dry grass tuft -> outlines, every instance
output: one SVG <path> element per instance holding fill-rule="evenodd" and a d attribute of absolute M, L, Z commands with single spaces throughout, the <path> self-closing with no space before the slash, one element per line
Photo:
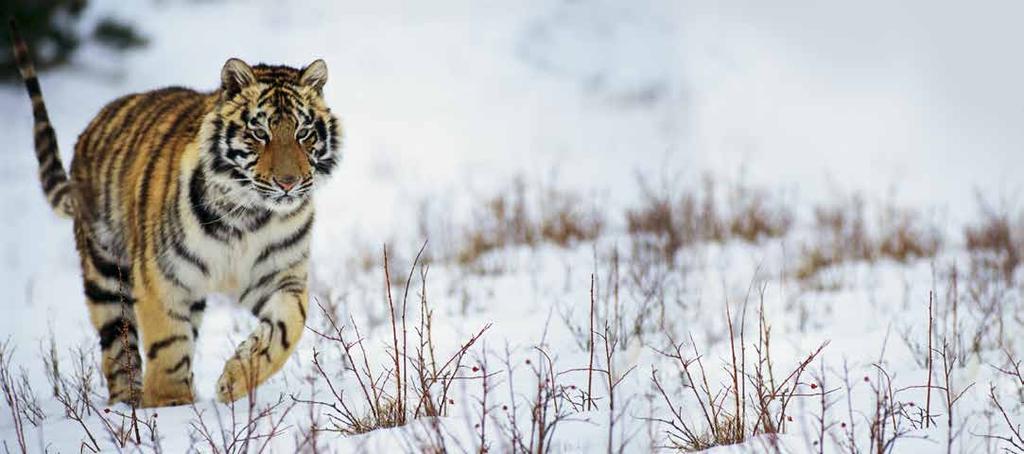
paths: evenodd
<path fill-rule="evenodd" d="M 816 206 L 814 210 L 814 243 L 803 246 L 798 265 L 795 272 L 797 279 L 805 280 L 813 277 L 821 270 L 846 261 L 874 260 L 875 252 L 872 242 L 868 235 L 865 218 L 864 200 L 857 195 L 848 199 L 829 205 Z"/>
<path fill-rule="evenodd" d="M 483 202 L 474 212 L 472 224 L 463 235 L 466 239 L 457 254 L 458 262 L 464 264 L 472 263 L 487 252 L 513 245 L 535 245 L 538 240 L 538 232 L 527 211 L 526 192 L 525 185 L 521 179 L 516 179 L 513 183 L 511 190 L 497 194 Z"/>
<path fill-rule="evenodd" d="M 626 215 L 628 233 L 640 241 L 643 249 L 656 251 L 666 263 L 673 263 L 678 250 L 697 241 L 708 234 L 703 222 L 710 218 L 698 216 L 696 209 L 697 202 L 691 193 L 675 199 L 663 192 L 654 192 L 641 181 L 643 190 L 642 201 L 639 207 L 627 210 Z M 712 226 L 711 232 L 721 232 L 716 226 Z"/>
<path fill-rule="evenodd" d="M 605 223 L 603 216 L 595 209 L 587 209 L 586 199 L 578 194 L 551 186 L 536 192 L 530 190 L 522 178 L 516 178 L 508 188 L 481 202 L 474 212 L 471 225 L 464 227 L 462 237 L 466 239 L 456 247 L 455 258 L 459 264 L 468 265 L 475 263 L 479 258 L 491 251 L 513 246 L 536 246 L 543 243 L 552 244 L 562 247 L 571 247 L 583 242 L 595 240 L 604 231 Z"/>
<path fill-rule="evenodd" d="M 570 247 L 580 243 L 593 240 L 600 236 L 604 229 L 605 222 L 602 216 L 595 210 L 587 210 L 584 198 L 575 193 L 557 190 L 549 188 L 543 200 L 539 225 L 540 237 L 543 241 L 563 247 Z"/>
<path fill-rule="evenodd" d="M 900 208 L 888 206 L 879 224 L 878 256 L 904 263 L 914 260 L 933 257 L 937 254 L 943 243 L 943 238 L 938 228 L 930 223 L 920 211 L 909 208 Z"/>
<path fill-rule="evenodd" d="M 980 223 L 964 227 L 964 237 L 967 249 L 971 254 L 972 267 L 976 270 L 990 270 L 1000 273 L 1006 282 L 1011 282 L 1015 271 L 1021 262 L 1021 255 L 1024 250 L 1024 241 L 1020 228 L 1012 222 L 1008 213 L 988 208 L 983 202 L 979 202 L 981 218 Z"/>
<path fill-rule="evenodd" d="M 844 263 L 863 261 L 872 262 L 883 259 L 904 263 L 920 259 L 933 257 L 937 254 L 944 242 L 940 231 L 923 213 L 913 208 L 888 205 L 875 217 L 875 222 L 870 225 L 864 199 L 857 194 L 832 203 L 815 207 L 812 240 L 802 246 L 794 276 L 803 282 L 812 279 L 822 270 Z"/>
<path fill-rule="evenodd" d="M 740 185 L 735 188 L 733 192 L 730 214 L 728 221 L 729 231 L 733 237 L 739 238 L 751 243 L 756 243 L 766 239 L 782 237 L 786 235 L 792 227 L 794 216 L 788 207 L 764 190 L 756 190 Z"/>
<path fill-rule="evenodd" d="M 694 244 L 706 242 L 721 242 L 737 239 L 752 243 L 757 243 L 767 239 L 785 236 L 793 225 L 794 214 L 780 199 L 769 191 L 739 184 L 725 188 L 728 203 L 723 210 L 714 178 L 706 176 L 700 189 L 675 194 L 671 189 L 654 190 L 643 179 L 639 181 L 642 192 L 640 205 L 626 211 L 627 230 L 630 234 L 641 241 L 640 245 L 645 248 L 657 250 L 667 263 L 674 263 L 676 251 Z"/>

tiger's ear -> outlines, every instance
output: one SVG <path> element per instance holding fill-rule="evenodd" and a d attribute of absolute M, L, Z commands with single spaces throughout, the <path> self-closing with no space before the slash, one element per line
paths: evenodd
<path fill-rule="evenodd" d="M 327 65 L 322 59 L 318 59 L 308 65 L 301 71 L 300 82 L 303 85 L 312 87 L 319 92 L 321 92 L 327 80 Z"/>
<path fill-rule="evenodd" d="M 250 66 L 243 61 L 237 58 L 231 58 L 226 61 L 223 67 L 221 75 L 222 87 L 227 94 L 231 95 L 236 94 L 244 88 L 256 82 L 256 78 Z"/>

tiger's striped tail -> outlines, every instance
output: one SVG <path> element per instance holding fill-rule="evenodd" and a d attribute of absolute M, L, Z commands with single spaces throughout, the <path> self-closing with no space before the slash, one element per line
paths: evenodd
<path fill-rule="evenodd" d="M 18 68 L 31 100 L 34 120 L 34 140 L 36 156 L 39 164 L 39 177 L 45 195 L 50 205 L 59 216 L 70 217 L 74 215 L 76 206 L 72 192 L 72 185 L 63 166 L 60 156 L 55 132 L 52 126 L 44 103 L 38 78 L 29 54 L 27 45 L 20 35 L 13 17 L 10 21 L 10 28 L 14 55 Z"/>

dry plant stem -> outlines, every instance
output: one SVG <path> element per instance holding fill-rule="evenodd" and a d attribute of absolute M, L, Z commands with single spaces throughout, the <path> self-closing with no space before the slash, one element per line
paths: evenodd
<path fill-rule="evenodd" d="M 523 437 L 519 429 L 518 418 L 518 405 L 515 392 L 514 379 L 514 368 L 511 356 L 511 349 L 506 342 L 505 350 L 504 363 L 507 376 L 506 382 L 508 390 L 508 394 L 509 404 L 503 407 L 509 422 L 506 432 L 509 437 L 509 451 L 515 451 L 525 446 L 523 441 Z"/>
<path fill-rule="evenodd" d="M 281 427 L 287 416 L 297 404 L 293 401 L 284 407 L 283 411 L 276 411 L 279 405 L 283 405 L 283 394 L 270 410 L 266 413 L 268 420 L 269 428 L 269 432 L 260 436 L 264 440 L 257 450 L 257 454 L 261 454 L 269 451 L 270 447 L 270 442 L 276 437 L 284 433 L 289 427 Z M 278 414 L 276 422 L 273 417 L 274 414 Z"/>
<path fill-rule="evenodd" d="M 953 450 L 953 443 L 963 428 L 955 432 L 953 427 L 954 423 L 954 406 L 959 400 L 974 384 L 973 382 L 958 393 L 953 391 L 952 374 L 955 364 L 954 354 L 950 349 L 948 343 L 944 341 L 942 349 L 943 370 L 945 383 L 944 384 L 944 392 L 947 416 L 947 438 L 946 442 L 947 454 L 952 454 Z"/>
<path fill-rule="evenodd" d="M 319 350 L 314 353 L 313 363 L 315 375 L 324 380 L 334 401 L 303 400 L 292 396 L 294 402 L 309 404 L 325 410 L 334 431 L 349 435 L 362 433 L 379 428 L 404 425 L 414 418 L 445 416 L 452 400 L 448 397 L 452 386 L 458 380 L 480 378 L 463 375 L 463 360 L 471 348 L 492 325 L 487 324 L 474 334 L 440 365 L 435 359 L 435 349 L 432 334 L 432 313 L 427 302 L 426 287 L 427 267 L 418 263 L 424 249 L 421 247 L 409 275 L 401 310 L 402 336 L 398 336 L 399 321 L 391 291 L 390 256 L 384 249 L 384 278 L 391 325 L 391 336 L 387 361 L 391 364 L 378 374 L 370 364 L 368 351 L 358 325 L 350 316 L 351 327 L 355 332 L 355 340 L 349 340 L 329 309 L 317 303 L 324 314 L 327 326 L 323 332 L 307 327 L 320 338 L 336 345 L 348 362 L 362 394 L 362 399 L 370 412 L 369 416 L 359 416 L 348 396 L 338 389 L 321 361 Z M 408 302 L 408 290 L 416 265 L 420 265 L 421 289 L 419 326 L 416 330 L 418 341 L 415 352 L 408 352 L 407 314 Z M 444 437 L 436 437 L 427 444 L 434 447 L 443 447 Z M 414 394 L 414 405 L 410 406 L 410 392 Z"/>
<path fill-rule="evenodd" d="M 145 418 L 139 418 L 137 410 L 133 408 L 128 413 L 106 407 L 102 412 L 93 407 L 95 412 L 100 419 L 111 440 L 119 447 L 126 447 L 132 436 L 139 436 L 139 428 L 145 428 L 149 435 L 147 438 L 148 448 L 158 454 L 162 450 L 158 433 L 156 413 L 151 414 Z M 144 445 L 142 438 L 136 438 L 135 444 L 138 448 Z M 111 420 L 115 418 L 119 419 L 116 423 Z"/>
<path fill-rule="evenodd" d="M 609 329 L 606 322 L 603 339 L 605 346 L 605 351 L 606 383 L 608 394 L 608 420 L 607 443 L 607 453 L 612 454 L 613 443 L 615 416 L 615 387 L 612 356 L 615 347 L 609 345 Z"/>
<path fill-rule="evenodd" d="M 756 435 L 760 429 L 763 433 L 773 433 L 784 432 L 788 414 L 787 409 L 793 398 L 805 396 L 796 391 L 797 386 L 801 383 L 801 377 L 805 370 L 820 354 L 831 341 L 825 341 L 803 361 L 799 364 L 780 382 L 776 381 L 774 371 L 774 362 L 771 358 L 771 330 L 765 318 L 764 303 L 764 293 L 762 288 L 759 319 L 759 340 L 755 350 L 758 360 L 758 367 L 752 377 L 744 371 L 757 393 L 758 399 L 757 405 L 758 413 L 752 433 Z M 771 416 L 776 403 L 778 407 L 774 420 Z M 767 370 L 766 377 L 762 368 Z"/>
<path fill-rule="evenodd" d="M 46 375 L 52 389 L 52 396 L 55 397 L 60 393 L 60 383 L 59 379 L 61 376 L 59 357 L 54 334 L 51 331 L 48 336 L 48 341 L 47 348 L 41 347 L 40 355 L 43 359 Z"/>
<path fill-rule="evenodd" d="M 87 401 L 88 395 L 83 386 L 78 386 L 71 390 L 72 385 L 62 374 L 51 378 L 54 384 L 55 398 L 62 406 L 66 417 L 75 422 L 81 427 L 87 439 L 81 440 L 80 451 L 88 450 L 95 453 L 100 452 L 101 448 L 95 436 L 85 422 L 89 408 L 89 404 L 83 401 L 83 396 Z M 56 361 L 56 351 L 54 351 L 49 370 L 59 373 L 59 368 Z"/>
<path fill-rule="evenodd" d="M 436 357 L 433 344 L 429 341 L 433 339 L 432 311 L 428 309 L 427 296 L 425 283 L 427 271 L 426 267 L 421 266 L 420 321 L 417 331 L 419 339 L 416 351 L 416 372 L 420 387 L 420 393 L 414 413 L 420 414 L 421 410 L 426 414 L 439 414 L 431 392 L 429 375 L 433 373 L 436 377 Z"/>
<path fill-rule="evenodd" d="M 493 324 L 488 323 L 459 348 L 453 355 L 438 368 L 435 358 L 434 345 L 432 334 L 432 312 L 429 308 L 426 296 L 426 283 L 427 268 L 421 265 L 421 328 L 418 334 L 420 338 L 420 346 L 417 352 L 417 361 L 414 365 L 421 384 L 419 402 L 413 414 L 414 418 L 421 416 L 421 407 L 425 416 L 445 416 L 450 402 L 448 396 L 451 385 L 459 378 L 458 373 L 462 367 L 462 360 L 469 350 Z M 433 400 L 431 388 L 436 384 L 440 384 L 441 388 L 438 403 Z M 426 362 L 423 352 L 424 348 L 429 350 L 430 362 Z"/>
<path fill-rule="evenodd" d="M 743 421 L 741 408 L 745 406 L 744 401 L 744 396 L 740 395 L 740 376 L 739 364 L 737 360 L 736 338 L 734 331 L 729 302 L 727 300 L 725 303 L 726 318 L 729 335 L 730 345 L 730 351 L 732 356 L 730 377 L 732 381 L 732 391 L 734 398 L 735 416 L 741 421 Z"/>
<path fill-rule="evenodd" d="M 581 368 L 557 373 L 553 360 L 543 347 L 537 346 L 531 347 L 536 357 L 524 361 L 534 379 L 528 395 L 517 394 L 513 381 L 515 374 L 510 347 L 506 344 L 504 362 L 506 368 L 508 392 L 508 403 L 501 407 L 506 419 L 502 421 L 495 418 L 507 439 L 508 444 L 502 452 L 527 453 L 543 453 L 552 452 L 554 435 L 561 422 L 569 418 L 574 413 L 565 406 L 570 403 L 578 412 L 582 407 L 571 403 L 565 392 L 565 388 L 557 384 L 557 379 L 567 372 L 576 372 L 586 370 Z M 529 421 L 519 417 L 520 399 L 529 408 Z"/>
<path fill-rule="evenodd" d="M 829 417 L 829 413 L 833 406 L 839 401 L 839 397 L 830 400 L 831 395 L 843 389 L 839 387 L 829 389 L 827 382 L 828 381 L 825 368 L 825 362 L 824 358 L 820 358 L 818 363 L 820 367 L 814 377 L 815 382 L 819 384 L 817 394 L 819 407 L 818 424 L 818 437 L 816 441 L 819 454 L 826 452 L 825 446 L 826 434 L 836 441 L 836 445 L 841 448 L 842 446 L 842 440 L 836 433 L 833 428 L 838 425 L 845 431 L 852 431 L 852 420 L 849 426 L 846 422 L 841 423 Z M 844 378 L 844 384 L 847 390 L 851 389 L 852 385 L 850 384 L 848 374 Z M 850 399 L 849 394 L 846 399 Z"/>
<path fill-rule="evenodd" d="M 587 385 L 587 410 L 593 410 L 593 398 L 592 387 L 594 360 L 594 322 L 595 298 L 594 291 L 595 281 L 594 274 L 591 274 L 590 300 L 589 321 L 589 342 L 588 346 L 589 358 Z"/>
<path fill-rule="evenodd" d="M 352 317 L 350 315 L 350 321 L 354 330 L 356 335 L 356 339 L 353 343 L 358 347 L 363 360 L 363 368 L 364 382 L 368 384 L 369 390 L 373 396 L 373 400 L 369 401 L 373 412 L 378 421 L 384 416 L 381 407 L 383 390 L 379 389 L 377 385 L 378 381 L 373 378 L 368 358 L 370 357 L 366 352 L 362 334 L 360 333 L 359 328 Z M 358 370 L 353 365 L 353 371 Z M 346 351 L 347 355 L 351 353 Z"/>
<path fill-rule="evenodd" d="M 707 401 L 706 404 L 702 402 L 701 407 L 704 414 L 710 425 L 712 434 L 717 440 L 721 435 L 720 433 L 719 416 L 721 412 L 721 407 L 715 405 L 715 397 L 712 396 L 711 389 L 702 360 L 702 356 L 697 353 L 696 344 L 691 335 L 690 339 L 694 352 L 694 359 L 698 366 L 701 376 L 704 395 Z M 687 382 L 694 383 L 687 369 L 683 367 L 687 374 Z M 691 386 L 695 395 L 700 399 L 699 395 L 696 388 Z M 707 414 L 710 409 L 711 417 Z"/>
<path fill-rule="evenodd" d="M 140 418 L 137 410 L 123 412 L 107 408 L 99 409 L 93 401 L 96 396 L 93 389 L 95 370 L 94 361 L 84 349 L 77 349 L 77 360 L 72 375 L 66 376 L 61 373 L 56 361 L 56 349 L 51 340 L 50 358 L 44 358 L 48 372 L 59 374 L 48 377 L 54 387 L 56 400 L 64 409 L 65 417 L 78 423 L 85 435 L 80 445 L 82 451 L 98 452 L 109 448 L 100 445 L 99 440 L 86 423 L 86 419 L 95 414 L 108 440 L 113 444 L 112 449 L 124 450 L 130 443 L 140 447 L 147 443 L 148 451 L 161 452 L 160 443 L 155 414 L 146 419 Z M 149 435 L 147 441 L 142 438 L 141 428 L 145 428 Z"/>
<path fill-rule="evenodd" d="M 567 416 L 563 411 L 560 404 L 560 400 L 555 392 L 555 377 L 553 361 L 548 353 L 540 347 L 534 347 L 538 354 L 539 363 L 533 370 L 537 383 L 537 389 L 532 403 L 531 414 L 530 452 L 543 453 L 550 452 L 551 444 L 557 424 Z"/>
<path fill-rule="evenodd" d="M 849 453 L 854 454 L 860 452 L 855 434 L 856 434 L 856 419 L 854 418 L 853 395 L 853 382 L 851 381 L 848 361 L 844 359 L 843 364 L 843 381 L 845 390 L 848 422 L 849 426 L 845 433 L 846 437 L 844 441 L 847 445 L 847 449 Z"/>
<path fill-rule="evenodd" d="M 138 447 L 142 442 L 138 429 L 140 423 L 136 413 L 114 412 L 112 417 L 110 409 L 99 410 L 93 403 L 94 395 L 92 385 L 95 368 L 84 348 L 77 348 L 77 360 L 72 377 L 63 376 L 56 365 L 56 348 L 51 339 L 50 359 L 44 359 L 48 372 L 60 374 L 48 377 L 53 384 L 55 392 L 54 398 L 65 410 L 65 416 L 81 425 L 87 440 L 82 441 L 80 449 L 96 452 L 102 449 L 85 420 L 92 415 L 96 415 L 105 433 L 117 449 L 124 449 L 131 441 Z M 154 442 L 151 448 L 155 451 L 159 451 L 160 447 L 156 439 L 156 420 L 140 422 L 151 431 Z M 111 421 L 113 416 L 121 417 L 119 421 Z M 133 435 L 137 436 L 132 440 Z"/>
<path fill-rule="evenodd" d="M 392 357 L 394 365 L 395 386 L 396 390 L 395 403 L 399 417 L 398 424 L 403 426 L 405 422 L 405 411 L 403 407 L 403 400 L 402 391 L 403 387 L 402 372 L 400 361 L 400 350 L 398 342 L 396 316 L 392 295 L 388 256 L 386 244 L 383 248 L 384 265 L 383 266 L 385 276 L 386 292 L 392 331 Z"/>
<path fill-rule="evenodd" d="M 317 302 L 327 321 L 331 333 L 322 333 L 312 328 L 306 327 L 320 337 L 337 345 L 347 358 L 357 382 L 369 409 L 372 421 L 383 421 L 381 394 L 373 378 L 357 325 L 352 321 L 357 340 L 350 342 L 345 339 L 343 328 L 339 326 L 332 312 Z M 360 433 L 373 428 L 364 426 L 364 421 L 354 413 L 348 405 L 348 401 L 334 385 L 330 375 L 324 368 L 319 358 L 320 352 L 314 351 L 313 364 L 319 376 L 323 378 L 334 399 L 334 402 L 310 402 L 328 408 L 335 411 L 327 415 L 334 425 L 335 429 L 343 433 Z M 363 369 L 356 364 L 356 349 L 357 345 L 363 356 Z"/>
<path fill-rule="evenodd" d="M 820 402 L 820 410 L 818 442 L 819 454 L 824 454 L 824 435 L 828 428 L 825 423 L 828 406 L 826 398 L 826 387 L 824 381 L 824 377 L 823 364 L 820 373 L 820 377 L 818 381 L 820 382 L 819 390 Z"/>
<path fill-rule="evenodd" d="M 612 340 L 611 329 L 606 321 L 603 335 L 601 336 L 605 347 L 605 360 L 606 370 L 602 371 L 606 377 L 606 383 L 608 394 L 608 420 L 607 443 L 607 452 L 610 454 L 616 451 L 614 441 L 615 423 L 622 416 L 616 412 L 616 390 L 621 382 L 637 367 L 633 366 L 620 376 L 616 377 L 614 370 L 614 355 L 617 350 L 617 339 Z M 620 440 L 618 451 L 623 451 L 627 440 Z M 627 400 L 626 404 L 619 413 L 624 413 L 629 401 Z M 594 369 L 590 366 L 588 373 L 592 373 Z"/>
<path fill-rule="evenodd" d="M 16 439 L 21 452 L 28 453 L 24 431 L 23 408 L 23 397 L 16 388 L 14 379 L 11 373 L 11 354 L 10 341 L 9 339 L 0 346 L 0 386 L 11 414 Z"/>
<path fill-rule="evenodd" d="M 682 343 L 676 343 L 667 332 L 672 350 L 658 352 L 675 361 L 681 373 L 684 387 L 689 388 L 707 428 L 697 429 L 684 419 L 673 398 L 658 376 L 656 370 L 652 371 L 652 380 L 657 392 L 670 410 L 672 418 L 654 418 L 655 421 L 666 425 L 669 447 L 684 450 L 703 450 L 715 446 L 738 443 L 762 433 L 775 434 L 784 431 L 789 406 L 796 397 L 819 397 L 832 392 L 825 390 L 807 394 L 798 391 L 802 376 L 813 361 L 818 358 L 828 342 L 822 343 L 781 380 L 776 380 L 771 353 L 771 332 L 764 315 L 764 293 L 762 287 L 759 337 L 754 349 L 757 359 L 757 367 L 752 371 L 747 370 L 742 346 L 736 346 L 736 334 L 731 311 L 727 304 L 725 313 L 727 326 L 731 335 L 730 349 L 731 357 L 724 366 L 727 377 L 723 389 L 714 392 L 691 334 L 690 341 L 693 346 L 692 359 L 687 359 L 682 352 Z M 744 390 L 748 383 L 752 388 L 752 401 L 748 404 Z M 740 342 L 743 338 L 743 323 L 741 317 Z M 747 415 L 748 408 L 754 411 Z"/>
<path fill-rule="evenodd" d="M 695 348 L 693 359 L 685 360 L 682 350 L 682 344 L 670 340 L 673 350 L 669 352 L 659 352 L 663 355 L 678 362 L 679 367 L 682 371 L 686 385 L 691 391 L 701 410 L 706 425 L 710 434 L 710 440 L 698 430 L 690 426 L 682 415 L 682 406 L 676 406 L 672 398 L 658 377 L 657 370 L 652 369 L 651 376 L 656 389 L 672 414 L 672 419 L 655 418 L 656 421 L 668 425 L 667 435 L 670 446 L 679 449 L 701 450 L 714 446 L 715 440 L 719 440 L 719 418 L 714 406 L 715 398 L 711 395 L 705 371 Z M 691 366 L 696 363 L 703 381 L 702 387 L 698 390 L 698 382 L 691 373 Z"/>
<path fill-rule="evenodd" d="M 408 332 L 406 322 L 408 299 L 409 291 L 412 280 L 413 274 L 427 245 L 427 241 L 424 241 L 417 253 L 410 268 L 405 284 L 404 289 L 401 321 L 402 325 L 402 354 L 403 359 L 402 363 L 403 367 L 402 374 L 405 378 L 402 383 L 402 387 L 401 394 L 408 400 L 408 359 L 407 336 Z M 407 407 L 407 403 L 403 400 L 402 407 L 403 411 Z M 425 276 L 421 274 L 423 284 L 425 286 Z M 425 287 L 420 301 L 425 298 Z"/>
<path fill-rule="evenodd" d="M 486 431 L 487 421 L 490 408 L 488 402 L 488 396 L 491 389 L 491 385 L 489 381 L 487 353 L 486 344 L 483 348 L 483 353 L 479 362 L 479 369 L 481 376 L 482 389 L 480 401 L 480 415 L 477 423 L 478 433 L 478 454 L 483 454 L 489 452 L 489 443 L 487 442 Z"/>
<path fill-rule="evenodd" d="M 906 411 L 911 405 L 898 399 L 898 394 L 906 390 L 920 388 L 915 386 L 899 389 L 893 387 L 893 378 L 883 366 L 884 346 L 883 353 L 873 366 L 876 372 L 875 379 L 870 385 L 874 395 L 874 410 L 869 414 L 864 416 L 869 425 L 869 437 L 868 452 L 875 454 L 891 453 L 900 439 L 908 437 L 911 431 L 923 427 L 918 420 Z M 910 423 L 912 427 L 905 427 L 904 422 Z M 943 389 L 937 386 L 935 388 Z"/>
<path fill-rule="evenodd" d="M 298 434 L 301 438 L 296 438 L 296 451 L 301 452 L 307 452 L 304 448 L 308 447 L 308 452 L 315 454 L 320 452 L 318 440 L 318 435 L 320 431 L 319 422 L 321 416 L 316 404 L 307 403 L 309 423 L 308 430 L 302 431 Z M 310 388 L 309 394 L 311 400 L 316 394 L 316 381 L 315 376 L 311 375 L 307 378 Z M 314 359 L 318 353 L 314 350 Z M 297 400 L 292 395 L 293 401 Z"/>
<path fill-rule="evenodd" d="M 432 375 L 429 382 L 423 389 L 424 395 L 429 396 L 429 390 L 432 385 L 436 383 L 441 383 L 441 388 L 440 403 L 437 407 L 437 412 L 433 414 L 427 413 L 426 416 L 446 416 L 446 407 L 450 401 L 448 398 L 450 387 L 455 381 L 456 375 L 461 366 L 461 361 L 469 350 L 483 335 L 493 324 L 488 323 L 475 334 L 466 342 L 438 369 Z"/>
<path fill-rule="evenodd" d="M 191 406 L 193 417 L 190 421 L 190 435 L 193 447 L 196 445 L 196 441 L 203 441 L 210 448 L 210 452 L 216 454 L 220 454 L 221 452 L 214 440 L 214 437 L 209 427 L 206 423 L 203 412 L 193 403 Z"/>
<path fill-rule="evenodd" d="M 996 370 L 1010 377 L 1019 388 L 1023 400 L 1024 398 L 1024 369 L 1022 369 L 1022 361 L 1015 359 L 1009 350 L 1004 352 L 1008 366 L 1004 368 L 995 367 Z"/>
<path fill-rule="evenodd" d="M 926 395 L 925 419 L 924 423 L 926 428 L 930 426 L 931 404 L 931 400 L 933 373 L 933 345 L 932 347 L 934 318 L 933 313 L 933 293 L 929 291 L 928 324 L 928 346 L 927 367 L 928 373 Z"/>
<path fill-rule="evenodd" d="M 302 403 L 309 404 L 311 407 L 316 406 L 326 406 L 335 411 L 327 415 L 328 419 L 332 421 L 336 427 L 354 427 L 359 426 L 361 422 L 359 417 L 351 410 L 341 395 L 332 382 L 319 359 L 320 352 L 314 349 L 313 358 L 314 367 L 319 375 L 324 378 L 329 390 L 334 398 L 334 402 L 328 402 L 298 399 L 292 396 L 292 400 Z"/>
<path fill-rule="evenodd" d="M 245 421 L 240 421 L 235 402 L 227 404 L 230 413 L 226 423 L 220 413 L 220 406 L 213 407 L 218 429 L 214 431 L 206 422 L 205 413 L 192 404 L 193 419 L 189 423 L 190 435 L 194 445 L 198 441 L 208 447 L 211 453 L 220 454 L 234 454 L 254 452 L 260 454 L 269 451 L 271 441 L 285 432 L 284 421 L 297 404 L 294 400 L 286 405 L 284 395 L 280 395 L 277 400 L 246 416 Z M 260 428 L 265 423 L 267 427 L 266 432 L 259 432 Z"/>
<path fill-rule="evenodd" d="M 1003 420 L 1010 433 L 1010 436 L 997 435 L 991 434 L 986 436 L 988 437 L 1000 440 L 1008 443 L 1019 452 L 1024 452 L 1024 432 L 1019 424 L 1015 424 L 1007 411 L 996 395 L 995 389 L 995 385 L 990 386 L 989 399 L 996 408 Z M 1007 453 L 1012 450 L 1006 449 Z"/>
<path fill-rule="evenodd" d="M 134 355 L 128 354 L 123 356 L 124 358 L 121 367 L 128 371 L 128 378 L 130 385 L 128 402 L 131 407 L 131 421 L 137 444 L 141 444 L 141 436 L 139 432 L 139 428 L 137 410 L 137 405 L 141 400 L 141 390 L 135 384 L 140 372 L 140 364 L 135 364 L 132 359 Z M 121 323 L 118 334 L 122 351 L 129 351 L 129 332 L 127 324 Z M 126 312 L 127 305 L 122 300 L 121 309 L 121 314 L 122 320 L 129 320 L 128 316 Z"/>
<path fill-rule="evenodd" d="M 359 335 L 357 325 L 352 320 L 353 328 L 356 332 L 357 340 L 349 343 L 345 340 L 342 327 L 337 322 L 333 313 L 317 301 L 318 306 L 326 319 L 332 332 L 328 334 L 319 332 L 311 328 L 306 327 L 315 334 L 324 339 L 330 341 L 335 345 L 339 345 L 352 366 L 352 371 L 363 394 L 366 402 L 370 404 L 370 409 L 374 418 L 379 420 L 378 407 L 375 403 L 380 401 L 380 397 L 374 384 L 371 380 L 368 363 L 366 363 L 367 357 L 363 349 L 364 368 L 365 374 L 356 365 L 353 349 L 357 344 L 362 350 L 362 339 Z M 319 362 L 317 352 L 314 352 L 314 365 L 321 377 L 325 378 L 327 384 L 339 405 L 345 406 L 345 401 L 334 387 L 327 373 Z M 352 416 L 351 420 L 358 420 L 346 406 L 345 413 Z"/>
<path fill-rule="evenodd" d="M 959 279 L 959 274 L 957 266 L 952 264 L 950 274 L 951 272 L 952 312 L 952 319 L 951 323 L 952 327 L 952 337 L 958 348 L 962 348 L 962 342 L 959 330 L 959 323 L 958 319 L 959 315 L 959 287 L 958 283 Z"/>

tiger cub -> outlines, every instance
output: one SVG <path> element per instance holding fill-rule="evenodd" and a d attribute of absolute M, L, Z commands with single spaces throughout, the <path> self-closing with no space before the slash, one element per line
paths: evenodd
<path fill-rule="evenodd" d="M 97 330 L 110 401 L 146 407 L 187 404 L 195 400 L 191 364 L 208 292 L 232 294 L 260 323 L 226 363 L 217 384 L 217 398 L 224 403 L 241 398 L 281 368 L 300 339 L 307 315 L 307 268 L 310 232 L 314 217 L 312 192 L 332 173 L 339 159 L 339 123 L 325 104 L 322 92 L 328 76 L 326 63 L 318 59 L 302 69 L 261 64 L 253 66 L 233 57 L 223 65 L 219 89 L 206 93 L 175 87 L 124 96 L 106 105 L 77 139 L 69 176 L 64 170 L 28 49 L 11 22 L 15 57 L 30 98 L 34 117 L 34 142 L 43 192 L 57 214 L 72 218 L 90 319 Z M 144 366 L 139 352 L 140 332 Z"/>

